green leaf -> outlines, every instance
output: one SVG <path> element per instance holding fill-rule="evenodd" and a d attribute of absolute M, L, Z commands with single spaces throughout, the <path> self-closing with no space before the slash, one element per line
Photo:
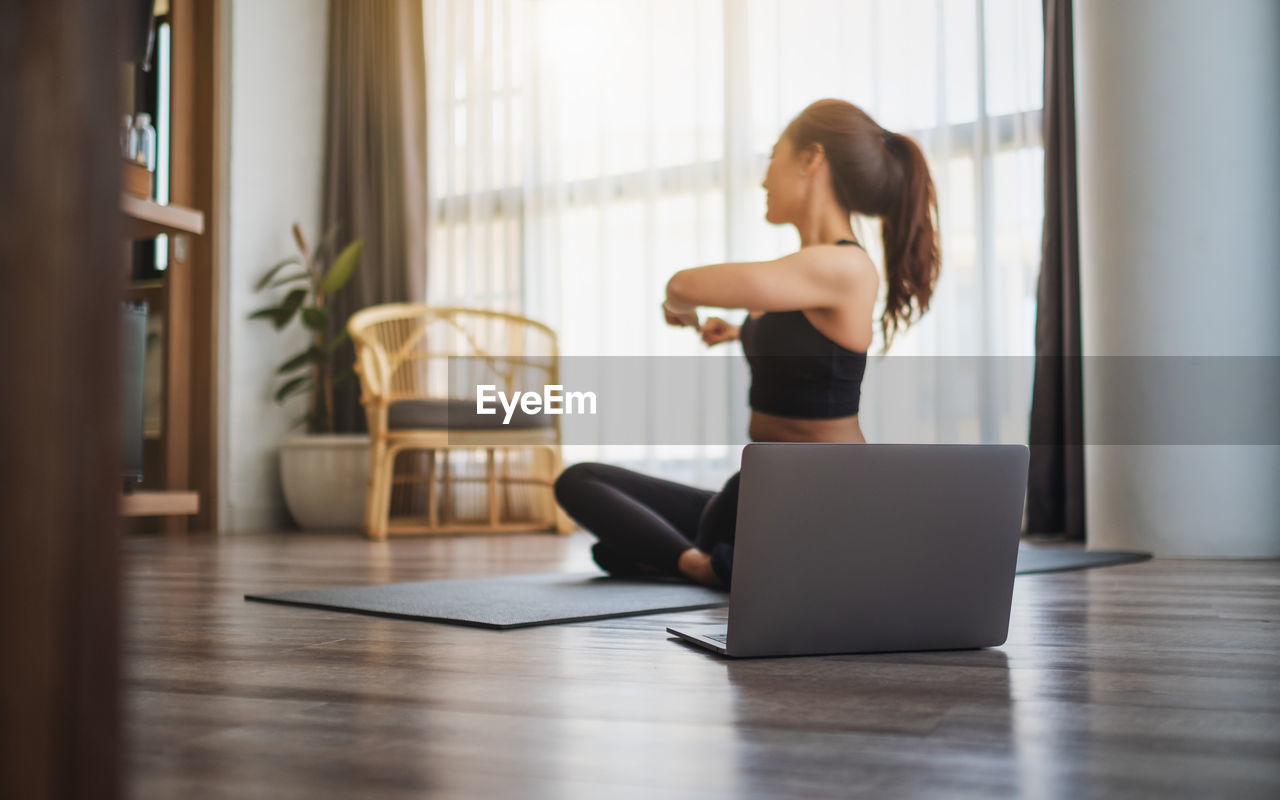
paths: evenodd
<path fill-rule="evenodd" d="M 323 329 L 326 325 L 331 315 L 328 309 L 321 307 L 308 307 L 302 309 L 302 314 L 301 318 L 304 326 L 313 331 L 318 331 Z"/>
<path fill-rule="evenodd" d="M 311 381 L 309 376 L 299 376 L 288 381 L 276 391 L 275 400 L 278 404 L 282 404 L 287 398 L 305 391 L 309 391 Z"/>
<path fill-rule="evenodd" d="M 335 378 L 333 384 L 335 388 L 343 385 L 348 382 L 356 376 L 355 370 L 348 368 Z"/>
<path fill-rule="evenodd" d="M 292 357 L 282 364 L 277 370 L 277 374 L 284 374 L 313 363 L 323 363 L 326 359 L 327 355 L 315 346 L 311 346 Z"/>
<path fill-rule="evenodd" d="M 270 284 L 267 288 L 274 288 L 301 280 L 309 280 L 311 276 L 306 273 L 295 273 L 295 274 L 282 278 Z"/>
<path fill-rule="evenodd" d="M 258 310 L 249 315 L 249 319 L 269 318 L 274 319 L 280 314 L 283 309 L 279 305 Z"/>
<path fill-rule="evenodd" d="M 296 257 L 288 257 L 274 264 L 270 269 L 258 282 L 255 286 L 255 290 L 262 290 L 280 270 L 289 265 L 301 265 L 301 261 Z"/>
<path fill-rule="evenodd" d="M 315 264 L 323 264 L 327 257 L 328 252 L 333 247 L 340 225 L 336 225 L 324 234 L 313 255 Z"/>
<path fill-rule="evenodd" d="M 348 329 L 344 326 L 339 333 L 326 345 L 327 350 L 331 355 L 339 347 L 350 338 Z"/>
<path fill-rule="evenodd" d="M 279 312 L 274 320 L 275 328 L 278 330 L 283 328 L 292 318 L 296 311 L 300 308 L 308 293 L 306 289 L 293 289 L 286 297 L 279 308 Z"/>
<path fill-rule="evenodd" d="M 312 256 L 309 250 L 308 245 L 299 224 L 296 221 L 292 226 L 292 233 L 305 262 L 309 265 L 312 261 Z"/>
<path fill-rule="evenodd" d="M 351 278 L 362 257 L 363 249 L 363 240 L 356 240 L 350 244 L 339 254 L 321 282 L 320 291 L 324 294 L 328 295 L 343 287 Z"/>

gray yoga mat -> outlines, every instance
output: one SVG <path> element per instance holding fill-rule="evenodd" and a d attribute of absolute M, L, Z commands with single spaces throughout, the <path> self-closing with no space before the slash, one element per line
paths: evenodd
<path fill-rule="evenodd" d="M 1141 562 L 1152 558 L 1149 553 L 1113 551 L 1088 551 L 1071 547 L 1051 547 L 1022 545 L 1019 550 L 1016 570 L 1018 575 L 1074 570 Z"/>
<path fill-rule="evenodd" d="M 426 581 L 369 586 L 339 587 L 245 595 L 247 600 L 500 629 L 719 607 L 729 604 L 727 592 L 667 579 L 631 580 L 604 577 L 597 572 L 583 573 L 558 573 Z M 1053 572 L 1144 561 L 1150 554 L 1090 551 L 1072 548 L 1023 546 L 1018 553 L 1017 574 Z"/>
<path fill-rule="evenodd" d="M 725 592 L 673 579 L 632 580 L 604 577 L 598 572 L 582 573 L 560 573 L 427 581 L 371 586 L 324 588 L 245 596 L 250 600 L 501 629 L 720 607 L 729 603 Z"/>

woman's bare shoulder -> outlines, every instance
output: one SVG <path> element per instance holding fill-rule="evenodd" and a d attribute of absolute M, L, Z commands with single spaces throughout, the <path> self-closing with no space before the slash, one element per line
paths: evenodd
<path fill-rule="evenodd" d="M 879 278 L 879 273 L 874 262 L 870 256 L 863 248 L 859 247 L 842 247 L 847 258 L 847 262 L 858 285 L 864 287 L 869 287 L 873 292 L 878 288 Z"/>

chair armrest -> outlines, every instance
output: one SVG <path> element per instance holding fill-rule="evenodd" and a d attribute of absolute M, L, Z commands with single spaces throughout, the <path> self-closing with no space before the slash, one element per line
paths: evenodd
<path fill-rule="evenodd" d="M 389 391 L 390 369 L 385 355 L 381 349 L 362 340 L 363 337 L 352 337 L 356 353 L 356 371 L 360 376 L 362 387 L 366 395 L 366 402 L 377 399 L 386 402 Z"/>

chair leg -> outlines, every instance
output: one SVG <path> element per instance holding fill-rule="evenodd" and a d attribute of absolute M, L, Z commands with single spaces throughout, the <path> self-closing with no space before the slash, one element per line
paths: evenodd
<path fill-rule="evenodd" d="M 441 483 L 440 516 L 439 520 L 441 524 L 445 524 L 452 510 L 452 491 L 450 474 L 451 470 L 450 464 L 452 451 L 449 447 L 442 449 L 443 457 L 441 468 L 442 479 Z"/>
<path fill-rule="evenodd" d="M 381 459 L 382 444 L 375 435 L 371 441 L 369 469 L 366 490 L 363 527 L 364 534 L 369 538 L 373 538 L 373 531 L 376 526 L 374 522 L 373 512 L 375 508 L 377 493 L 378 475 Z"/>
<path fill-rule="evenodd" d="M 508 517 L 512 516 L 516 507 L 513 501 L 512 490 L 512 484 L 510 480 L 510 466 L 513 451 L 510 447 L 503 450 L 504 454 L 502 465 L 501 483 L 502 487 L 502 496 L 504 503 L 503 507 L 507 509 Z"/>
<path fill-rule="evenodd" d="M 385 441 L 377 441 L 373 448 L 369 485 L 366 498 L 366 513 L 365 532 L 367 537 L 376 541 L 382 541 L 387 538 L 388 532 L 391 488 L 394 475 L 394 462 L 397 449 L 389 447 Z"/>
<path fill-rule="evenodd" d="M 437 505 L 438 501 L 435 478 L 435 469 L 436 449 L 426 451 L 428 455 L 427 472 L 428 494 L 427 502 L 428 506 L 428 512 L 427 519 L 429 528 L 434 528 L 438 526 L 438 514 Z"/>
<path fill-rule="evenodd" d="M 546 491 L 550 494 L 554 517 L 552 523 L 552 528 L 558 535 L 567 535 L 576 529 L 576 524 L 560 506 L 555 500 L 553 486 L 555 481 L 563 470 L 562 456 L 558 446 L 553 446 L 549 448 L 551 452 L 551 462 L 550 481 Z"/>
<path fill-rule="evenodd" d="M 499 500 L 497 490 L 497 475 L 495 459 L 495 447 L 486 448 L 486 480 L 488 511 L 488 521 L 490 525 L 497 526 L 499 519 Z"/>

